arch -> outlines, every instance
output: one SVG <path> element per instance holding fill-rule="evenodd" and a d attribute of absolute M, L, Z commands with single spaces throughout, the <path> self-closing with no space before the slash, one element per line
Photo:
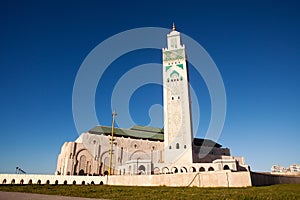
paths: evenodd
<path fill-rule="evenodd" d="M 150 158 L 149 156 L 145 151 L 141 150 L 137 150 L 135 151 L 130 155 L 129 160 L 138 160 L 136 159 L 145 160 L 149 160 Z"/>
<path fill-rule="evenodd" d="M 58 180 L 56 180 L 55 183 L 55 185 L 58 185 Z"/>
<path fill-rule="evenodd" d="M 106 170 L 104 173 L 104 175 L 108 175 L 108 171 Z"/>
<path fill-rule="evenodd" d="M 163 167 L 162 170 L 163 175 L 164 174 L 168 174 L 169 172 L 169 168 L 167 167 Z"/>
<path fill-rule="evenodd" d="M 46 184 L 50 184 L 50 180 L 48 180 L 47 179 Z"/>
<path fill-rule="evenodd" d="M 87 163 L 87 161 L 85 160 L 87 160 L 85 155 L 81 155 L 79 159 L 79 168 L 80 172 L 79 170 L 79 176 L 80 174 L 81 169 L 82 170 L 84 174 L 84 169 L 86 169 Z M 82 173 L 81 175 L 83 175 Z"/>
<path fill-rule="evenodd" d="M 24 185 L 24 180 L 22 178 L 20 181 L 21 186 L 23 183 Z"/>
<path fill-rule="evenodd" d="M 80 170 L 78 175 L 80 175 L 81 176 L 85 174 L 84 170 L 82 169 Z"/>
<path fill-rule="evenodd" d="M 41 184 L 41 180 L 39 179 L 37 182 L 38 186 L 39 185 Z"/>
<path fill-rule="evenodd" d="M 200 167 L 199 171 L 202 172 L 206 171 L 205 170 L 205 168 L 204 167 Z"/>
<path fill-rule="evenodd" d="M 63 184 L 66 185 L 67 185 L 67 180 L 65 180 Z"/>
<path fill-rule="evenodd" d="M 186 167 L 182 167 L 180 170 L 181 173 L 187 173 L 187 168 Z"/>
<path fill-rule="evenodd" d="M 178 173 L 178 171 L 177 167 L 172 167 L 171 170 L 172 173 Z"/>
<path fill-rule="evenodd" d="M 176 149 L 179 149 L 179 143 L 176 143 Z"/>
<path fill-rule="evenodd" d="M 214 168 L 213 167 L 209 167 L 208 170 L 209 171 L 214 171 Z"/>
<path fill-rule="evenodd" d="M 29 185 L 31 185 L 33 181 L 32 180 L 31 178 L 28 182 Z"/>
<path fill-rule="evenodd" d="M 94 181 L 91 181 L 91 185 L 94 185 Z"/>
<path fill-rule="evenodd" d="M 225 165 L 223 168 L 223 170 L 230 170 L 230 169 L 228 165 Z"/>
<path fill-rule="evenodd" d="M 85 185 L 85 181 L 81 181 L 83 182 L 80 184 Z"/>
<path fill-rule="evenodd" d="M 192 172 L 196 172 L 196 168 L 194 167 L 190 167 L 190 170 L 188 171 Z"/>
<path fill-rule="evenodd" d="M 74 179 L 72 183 L 74 185 L 76 185 L 76 181 Z"/>
<path fill-rule="evenodd" d="M 2 182 L 2 184 L 6 184 L 7 180 L 5 178 Z"/>
<path fill-rule="evenodd" d="M 86 161 L 91 157 L 92 157 L 89 151 L 85 148 L 84 148 L 80 150 L 75 154 L 73 156 L 74 160 L 75 158 L 76 163 L 74 167 L 74 171 L 73 173 L 74 175 L 78 175 L 80 170 L 83 169 L 85 173 L 87 169 L 87 163 Z"/>
<path fill-rule="evenodd" d="M 146 169 L 144 165 L 140 165 L 138 168 L 138 174 L 145 174 L 146 173 Z"/>
<path fill-rule="evenodd" d="M 100 181 L 100 185 L 103 185 L 103 181 Z"/>
<path fill-rule="evenodd" d="M 11 184 L 15 184 L 15 179 L 12 179 L 11 182 Z"/>
<path fill-rule="evenodd" d="M 154 174 L 156 175 L 160 174 L 160 169 L 157 167 L 155 167 L 153 171 Z"/>

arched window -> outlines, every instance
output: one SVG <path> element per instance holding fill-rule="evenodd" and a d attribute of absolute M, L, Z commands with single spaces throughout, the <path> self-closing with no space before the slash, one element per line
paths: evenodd
<path fill-rule="evenodd" d="M 178 171 L 177 167 L 173 167 L 171 171 L 174 173 L 178 173 Z"/>
<path fill-rule="evenodd" d="M 50 180 L 47 180 L 46 183 L 47 184 L 49 185 L 50 184 Z"/>
<path fill-rule="evenodd" d="M 67 180 L 65 180 L 64 183 L 64 185 L 67 185 Z"/>
<path fill-rule="evenodd" d="M 169 149 L 172 149 L 171 145 L 170 147 L 169 145 Z"/>
<path fill-rule="evenodd" d="M 160 174 L 160 169 L 157 167 L 155 167 L 153 171 L 153 174 L 157 175 Z"/>
<path fill-rule="evenodd" d="M 213 167 L 209 167 L 208 171 L 214 171 L 214 168 Z"/>
<path fill-rule="evenodd" d="M 179 143 L 176 143 L 176 149 L 179 149 Z"/>
<path fill-rule="evenodd" d="M 163 175 L 164 174 L 168 174 L 169 173 L 169 169 L 166 167 L 165 166 L 162 170 Z"/>
<path fill-rule="evenodd" d="M 196 172 L 196 168 L 195 167 L 191 167 L 190 170 L 190 172 Z"/>
<path fill-rule="evenodd" d="M 138 169 L 138 174 L 145 174 L 146 173 L 146 169 L 144 165 L 140 165 Z"/>
<path fill-rule="evenodd" d="M 199 171 L 202 172 L 206 171 L 205 170 L 205 168 L 204 167 L 200 167 Z"/>
<path fill-rule="evenodd" d="M 84 175 L 85 174 L 83 169 L 82 168 L 79 172 L 79 175 Z"/>
<path fill-rule="evenodd" d="M 74 180 L 72 184 L 75 185 L 76 185 L 76 181 Z"/>
<path fill-rule="evenodd" d="M 184 167 L 183 166 L 180 170 L 181 173 L 187 173 L 187 169 Z"/>
<path fill-rule="evenodd" d="M 230 169 L 228 165 L 226 165 L 222 168 L 225 170 L 230 170 Z"/>
<path fill-rule="evenodd" d="M 85 185 L 85 181 L 82 181 L 82 185 Z"/>

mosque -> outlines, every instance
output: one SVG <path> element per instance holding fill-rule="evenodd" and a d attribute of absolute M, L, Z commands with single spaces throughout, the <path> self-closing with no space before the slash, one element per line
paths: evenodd
<path fill-rule="evenodd" d="M 176 31 L 174 24 L 171 31 L 167 36 L 167 48 L 162 49 L 163 85 L 164 123 L 164 128 L 158 128 L 142 126 L 133 126 L 127 129 L 104 126 L 96 126 L 78 137 L 75 142 L 65 142 L 58 157 L 56 175 L 109 175 L 166 174 L 227 170 L 234 171 L 250 171 L 249 166 L 245 164 L 243 157 L 231 156 L 229 148 L 224 148 L 219 144 L 209 139 L 193 138 L 189 81 L 186 51 L 184 46 L 181 42 L 180 32 Z"/>

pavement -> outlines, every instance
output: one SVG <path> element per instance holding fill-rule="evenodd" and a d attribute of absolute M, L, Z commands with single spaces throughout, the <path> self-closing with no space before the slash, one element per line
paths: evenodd
<path fill-rule="evenodd" d="M 87 198 L 77 197 L 61 196 L 53 195 L 35 194 L 29 193 L 11 192 L 4 192 L 0 191 L 0 200 L 95 200 L 95 198 Z"/>

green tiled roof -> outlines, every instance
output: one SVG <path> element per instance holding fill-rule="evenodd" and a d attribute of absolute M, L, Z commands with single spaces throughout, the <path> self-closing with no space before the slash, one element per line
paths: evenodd
<path fill-rule="evenodd" d="M 146 139 L 154 141 L 164 141 L 164 129 L 151 127 L 143 126 L 134 126 L 129 129 L 118 128 L 114 128 L 114 136 L 135 138 L 136 139 Z M 219 148 L 223 146 L 211 140 L 207 139 L 198 138 L 194 138 L 194 145 L 199 146 L 203 146 L 201 145 L 215 147 Z M 107 135 L 111 135 L 111 127 L 107 126 L 97 126 L 88 131 L 90 132 L 88 133 L 101 135 L 102 134 Z"/>
<path fill-rule="evenodd" d="M 143 131 L 157 133 L 161 133 L 162 133 L 162 135 L 164 130 L 160 128 L 157 128 L 145 126 L 140 126 L 134 125 L 136 126 L 133 126 L 129 129 L 132 130 Z"/>
<path fill-rule="evenodd" d="M 133 126 L 131 129 L 114 128 L 114 135 L 116 136 L 120 136 L 133 138 L 138 139 L 145 139 L 159 141 L 163 141 L 164 139 L 163 130 L 159 128 L 148 127 L 140 126 Z M 94 134 L 100 134 L 111 135 L 111 127 L 105 126 L 97 126 L 90 130 L 89 129 L 89 133 Z"/>

